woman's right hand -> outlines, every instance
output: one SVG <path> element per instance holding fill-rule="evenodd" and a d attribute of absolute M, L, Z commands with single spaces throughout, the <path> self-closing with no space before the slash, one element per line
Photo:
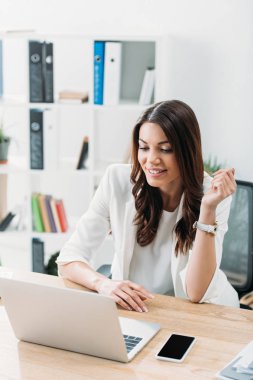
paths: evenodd
<path fill-rule="evenodd" d="M 106 278 L 101 280 L 97 283 L 96 290 L 97 292 L 104 295 L 111 296 L 115 301 L 118 304 L 125 309 L 130 310 L 141 312 L 147 312 L 148 310 L 144 302 L 143 301 L 147 299 L 152 299 L 154 296 L 143 287 L 133 282 L 128 280 L 122 281 L 117 281 Z"/>

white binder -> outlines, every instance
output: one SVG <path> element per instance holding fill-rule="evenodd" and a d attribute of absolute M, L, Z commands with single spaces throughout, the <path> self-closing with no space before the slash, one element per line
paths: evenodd
<path fill-rule="evenodd" d="M 151 104 L 153 94 L 154 90 L 155 80 L 155 69 L 153 68 L 147 68 L 145 72 L 141 90 L 139 100 L 139 104 L 142 105 L 146 105 Z"/>
<path fill-rule="evenodd" d="M 122 42 L 106 42 L 105 47 L 105 58 L 104 65 L 105 63 L 104 72 L 104 105 L 115 105 L 119 104 L 120 96 L 121 69 L 121 64 Z"/>
<path fill-rule="evenodd" d="M 55 111 L 52 109 L 45 109 L 43 113 L 44 136 L 44 168 L 47 170 L 58 170 L 58 156 L 59 146 L 57 130 L 57 125 Z"/>

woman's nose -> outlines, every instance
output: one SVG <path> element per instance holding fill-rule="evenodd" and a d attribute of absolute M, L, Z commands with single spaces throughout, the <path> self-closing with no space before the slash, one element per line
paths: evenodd
<path fill-rule="evenodd" d="M 148 158 L 148 162 L 155 164 L 158 164 L 160 162 L 160 158 L 158 154 L 155 152 L 153 152 L 150 150 Z"/>

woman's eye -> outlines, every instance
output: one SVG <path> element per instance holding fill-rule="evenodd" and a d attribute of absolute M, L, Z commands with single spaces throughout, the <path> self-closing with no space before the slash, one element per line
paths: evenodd
<path fill-rule="evenodd" d="M 148 150 L 148 147 L 139 147 L 140 150 L 144 150 L 144 151 Z"/>
<path fill-rule="evenodd" d="M 173 152 L 172 148 L 161 148 L 161 151 L 165 153 L 172 153 Z"/>

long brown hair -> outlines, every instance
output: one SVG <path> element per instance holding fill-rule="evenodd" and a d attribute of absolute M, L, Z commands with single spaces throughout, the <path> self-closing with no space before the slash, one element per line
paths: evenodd
<path fill-rule="evenodd" d="M 177 100 L 159 102 L 148 108 L 141 116 L 134 128 L 132 139 L 132 165 L 131 180 L 134 184 L 132 192 L 135 199 L 136 214 L 134 222 L 137 226 L 137 241 L 140 246 L 145 246 L 152 242 L 155 237 L 163 210 L 163 203 L 161 194 L 159 188 L 150 186 L 138 160 L 139 140 L 139 133 L 141 125 L 146 122 L 158 124 L 162 129 L 169 141 L 175 154 L 179 168 L 184 190 L 184 200 L 182 210 L 182 217 L 177 223 L 174 229 L 177 237 L 176 252 L 176 256 L 180 252 L 186 254 L 191 247 L 196 233 L 193 228 L 194 221 L 198 219 L 199 215 L 201 201 L 203 194 L 203 180 L 204 172 L 200 131 L 197 119 L 193 111 L 188 105 L 181 101 Z"/>

